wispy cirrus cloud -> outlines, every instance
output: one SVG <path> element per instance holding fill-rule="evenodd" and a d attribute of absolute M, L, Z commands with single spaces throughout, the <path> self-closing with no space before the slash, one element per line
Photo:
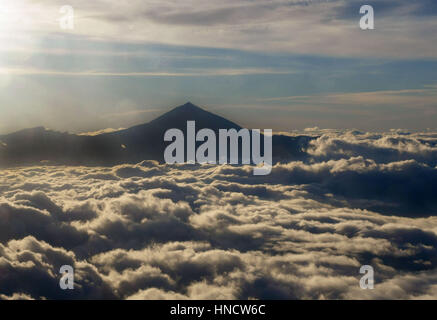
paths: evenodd
<path fill-rule="evenodd" d="M 83 1 L 73 0 L 69 4 L 76 9 L 76 26 L 73 33 L 115 41 L 142 41 L 181 45 L 231 48 L 249 50 L 306 54 L 321 54 L 339 56 L 360 56 L 412 58 L 436 57 L 435 39 L 436 19 L 426 19 L 432 16 L 435 6 L 432 1 L 401 1 L 397 2 L 380 0 L 372 2 L 379 17 L 377 21 L 377 31 L 365 33 L 358 28 L 360 1 L 269 1 L 222 1 L 218 2 L 190 1 L 168 1 L 164 3 L 153 1 L 134 1 L 127 5 L 112 1 L 96 1 L 91 4 Z M 61 32 L 56 20 L 59 16 L 59 3 L 52 1 L 38 1 L 22 0 L 7 4 L 3 9 L 14 14 L 4 18 L 3 23 L 14 30 L 22 30 L 54 33 Z"/>
<path fill-rule="evenodd" d="M 258 75 L 291 74 L 295 72 L 291 71 L 287 71 L 262 68 L 256 68 L 214 69 L 210 68 L 207 70 L 189 70 L 177 72 L 166 72 L 162 71 L 158 72 L 151 71 L 137 72 L 127 72 L 95 71 L 91 70 L 87 71 L 67 71 L 55 70 L 16 68 L 7 68 L 3 69 L 0 69 L 0 74 L 11 75 L 40 75 L 84 77 L 200 77 L 204 76 L 208 77 L 215 76 L 228 76 L 251 75 Z"/>

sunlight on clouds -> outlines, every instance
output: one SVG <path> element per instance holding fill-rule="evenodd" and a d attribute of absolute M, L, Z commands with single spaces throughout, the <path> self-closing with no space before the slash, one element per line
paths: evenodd
<path fill-rule="evenodd" d="M 75 25 L 74 34 L 114 41 L 154 42 L 178 45 L 187 45 L 230 48 L 261 51 L 350 56 L 421 57 L 436 57 L 436 33 L 431 31 L 437 28 L 436 19 L 425 19 L 407 15 L 412 6 L 406 6 L 404 11 L 393 11 L 393 16 L 384 15 L 384 19 L 377 20 L 376 32 L 364 32 L 358 28 L 359 14 L 359 6 L 357 1 L 356 18 L 340 15 L 346 3 L 341 1 L 268 1 L 194 1 L 131 1 L 127 3 L 100 0 L 91 2 L 79 0 L 72 0 L 67 3 L 75 9 Z M 66 32 L 59 28 L 58 19 L 62 16 L 59 11 L 61 6 L 55 1 L 8 0 L 1 5 L 4 12 L 9 12 L 1 16 L 2 33 L 37 32 L 55 33 Z"/>
<path fill-rule="evenodd" d="M 260 179 L 251 175 L 251 167 L 202 165 L 161 165 L 153 161 L 107 167 L 40 166 L 4 169 L 0 178 L 0 250 L 3 259 L 0 265 L 0 299 L 38 298 L 57 299 L 224 299 L 393 299 L 436 298 L 437 228 L 435 189 L 437 185 L 437 136 L 435 132 L 402 133 L 394 131 L 387 133 L 344 131 L 340 132 L 321 132 L 319 138 L 312 141 L 307 162 L 292 161 L 275 165 L 270 175 Z M 62 264 L 74 265 L 76 289 L 70 292 L 50 289 L 58 285 L 57 271 Z M 373 265 L 377 276 L 374 290 L 361 290 L 359 284 L 359 267 L 364 264 Z"/>

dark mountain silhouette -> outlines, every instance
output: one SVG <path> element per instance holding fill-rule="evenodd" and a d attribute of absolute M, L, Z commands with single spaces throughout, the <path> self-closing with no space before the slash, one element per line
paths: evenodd
<path fill-rule="evenodd" d="M 0 166 L 10 166 L 39 164 L 43 162 L 54 164 L 77 165 L 113 165 L 121 163 L 135 163 L 145 160 L 156 160 L 162 163 L 165 148 L 170 142 L 164 142 L 164 134 L 168 129 L 175 128 L 179 129 L 186 133 L 187 121 L 194 120 L 196 124 L 196 131 L 205 128 L 213 129 L 218 136 L 218 129 L 233 129 L 240 130 L 240 126 L 224 118 L 204 110 L 190 103 L 187 103 L 170 111 L 150 122 L 119 131 L 92 136 L 87 136 L 64 133 L 48 130 L 42 127 L 22 130 L 11 134 L 0 136 Z M 296 137 L 280 136 L 274 135 L 273 140 L 273 156 L 275 161 L 295 159 L 302 159 L 305 155 L 304 149 L 312 138 L 306 136 Z"/>

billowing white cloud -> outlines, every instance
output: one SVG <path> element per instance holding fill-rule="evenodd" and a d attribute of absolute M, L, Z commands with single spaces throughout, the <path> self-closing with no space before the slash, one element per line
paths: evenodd
<path fill-rule="evenodd" d="M 161 165 L 153 161 L 109 167 L 67 167 L 45 166 L 3 169 L 0 181 L 0 299 L 61 299 L 84 298 L 151 299 L 309 299 L 378 298 L 391 299 L 436 298 L 437 226 L 435 193 L 437 176 L 435 151 L 436 137 L 435 133 L 410 133 L 394 131 L 387 134 L 323 131 L 310 131 L 321 136 L 311 143 L 308 159 L 275 165 L 270 176 L 254 177 L 250 166 L 174 165 Z M 64 291 L 59 288 L 59 267 L 66 264 L 75 268 L 75 290 Z M 372 265 L 375 270 L 375 290 L 362 290 L 359 286 L 361 265 Z"/>

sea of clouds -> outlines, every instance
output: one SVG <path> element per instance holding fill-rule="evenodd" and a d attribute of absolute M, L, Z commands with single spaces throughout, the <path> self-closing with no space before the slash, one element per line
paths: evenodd
<path fill-rule="evenodd" d="M 412 133 L 397 131 L 378 133 L 319 131 L 306 132 L 315 137 L 307 150 L 307 159 L 275 165 L 270 176 L 253 176 L 251 166 L 177 165 L 161 165 L 152 161 L 108 167 L 80 167 L 42 166 L 2 169 L 0 177 L 0 299 L 332 299 L 390 299 L 437 298 L 437 134 L 432 132 Z M 59 286 L 61 265 L 72 265 L 75 271 L 75 290 L 61 290 Z M 361 265 L 372 265 L 375 271 L 375 290 L 362 290 L 359 285 Z"/>

